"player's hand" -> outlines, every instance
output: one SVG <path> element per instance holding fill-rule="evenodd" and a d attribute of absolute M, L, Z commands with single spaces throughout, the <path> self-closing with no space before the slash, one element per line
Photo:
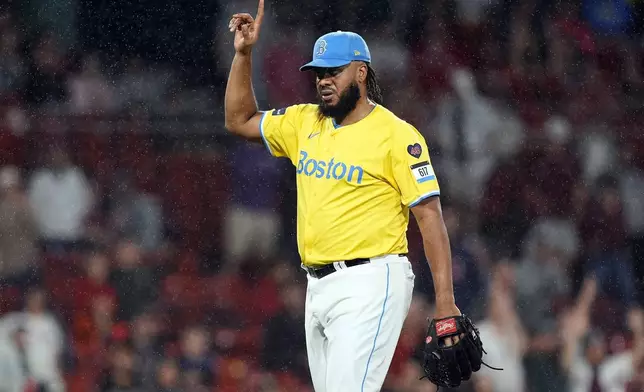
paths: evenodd
<path fill-rule="evenodd" d="M 483 346 L 478 330 L 469 318 L 463 315 L 456 315 L 461 312 L 453 305 L 444 304 L 442 310 L 437 308 L 436 316 L 442 318 L 431 320 L 426 334 L 423 355 L 422 367 L 424 374 L 423 378 L 427 378 L 432 383 L 439 387 L 456 388 L 464 381 L 469 380 L 474 372 L 478 372 L 483 364 L 482 358 L 484 353 Z M 452 338 L 452 344 L 447 346 L 447 337 Z M 447 312 L 448 316 L 444 317 L 443 311 Z M 452 312 L 446 308 L 454 308 Z"/>
<path fill-rule="evenodd" d="M 459 316 L 462 314 L 456 305 L 452 303 L 453 304 L 439 305 L 437 303 L 435 310 L 434 319 L 438 320 L 440 319 L 447 318 L 453 316 Z M 446 337 L 444 340 L 444 346 L 451 346 L 457 343 L 463 335 L 459 336 Z"/>
<path fill-rule="evenodd" d="M 258 40 L 260 29 L 264 14 L 264 0 L 259 0 L 257 15 L 254 19 L 249 13 L 239 13 L 233 15 L 229 23 L 229 27 L 230 31 L 235 33 L 234 46 L 236 52 L 243 54 L 249 54 L 253 46 Z"/>

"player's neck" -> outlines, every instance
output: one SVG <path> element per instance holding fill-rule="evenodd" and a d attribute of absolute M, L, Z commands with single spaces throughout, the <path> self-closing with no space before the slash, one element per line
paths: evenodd
<path fill-rule="evenodd" d="M 373 109 L 376 105 L 375 103 L 366 98 L 360 98 L 354 110 L 351 111 L 345 118 L 340 121 L 338 119 L 334 119 L 335 123 L 341 126 L 345 126 L 353 124 L 363 119 L 370 114 Z"/>

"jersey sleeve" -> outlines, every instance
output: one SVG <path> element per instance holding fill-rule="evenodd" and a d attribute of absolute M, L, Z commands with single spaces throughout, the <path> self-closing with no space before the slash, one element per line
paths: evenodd
<path fill-rule="evenodd" d="M 302 105 L 296 105 L 285 108 L 272 110 L 263 112 L 260 124 L 260 130 L 262 138 L 267 148 L 272 155 L 278 157 L 286 157 L 294 161 L 296 158 L 298 147 L 297 137 L 302 121 Z"/>
<path fill-rule="evenodd" d="M 401 194 L 401 203 L 411 208 L 419 203 L 423 200 L 432 196 L 436 196 L 440 194 L 440 189 L 436 175 L 434 171 L 427 146 L 424 137 L 412 126 L 406 123 L 394 131 L 393 140 L 390 153 L 393 176 L 396 183 Z"/>

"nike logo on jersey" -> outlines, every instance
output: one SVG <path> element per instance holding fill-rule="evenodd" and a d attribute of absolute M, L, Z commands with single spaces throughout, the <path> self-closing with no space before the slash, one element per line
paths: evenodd
<path fill-rule="evenodd" d="M 337 161 L 333 157 L 328 161 L 317 160 L 309 157 L 308 153 L 302 150 L 300 153 L 300 158 L 297 167 L 297 175 L 314 176 L 320 179 L 329 179 L 342 180 L 346 178 L 346 182 L 354 182 L 358 184 L 361 184 L 364 172 L 362 166 L 348 165 L 343 162 Z"/>
<path fill-rule="evenodd" d="M 308 139 L 311 139 L 315 137 L 321 133 L 320 131 L 317 132 L 309 134 Z"/>

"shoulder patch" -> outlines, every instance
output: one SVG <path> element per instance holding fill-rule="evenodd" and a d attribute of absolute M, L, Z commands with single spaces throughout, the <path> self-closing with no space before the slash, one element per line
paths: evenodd
<path fill-rule="evenodd" d="M 415 144 L 407 146 L 407 152 L 412 156 L 417 159 L 421 156 L 422 152 L 422 149 L 420 144 L 419 143 L 415 143 Z"/>
<path fill-rule="evenodd" d="M 273 110 L 272 115 L 276 116 L 279 115 L 284 115 L 286 111 L 287 108 L 279 108 L 281 109 L 277 109 Z"/>
<path fill-rule="evenodd" d="M 423 161 L 410 166 L 412 172 L 417 183 L 422 183 L 428 181 L 434 180 L 436 177 L 432 165 L 430 165 L 429 161 Z"/>

